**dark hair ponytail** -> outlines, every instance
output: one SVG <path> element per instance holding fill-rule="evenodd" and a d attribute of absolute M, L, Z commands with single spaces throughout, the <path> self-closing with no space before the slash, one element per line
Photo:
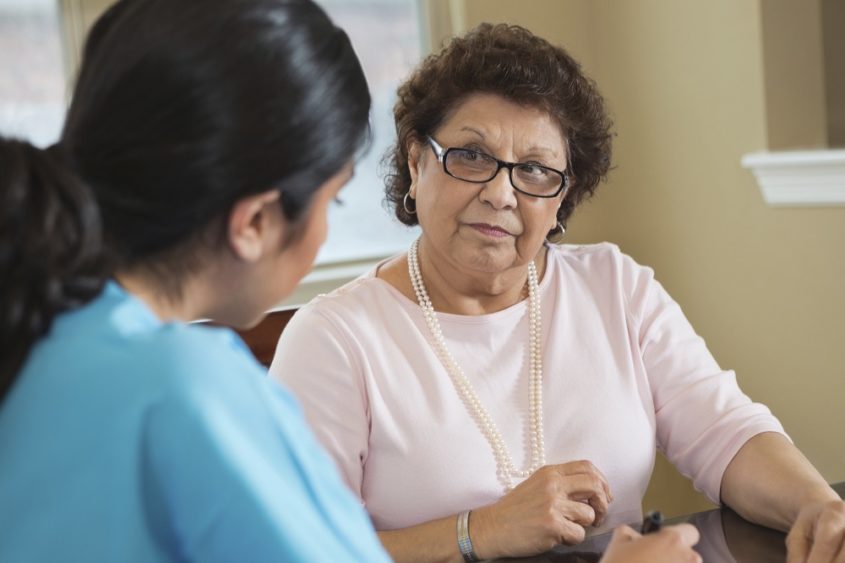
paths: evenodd
<path fill-rule="evenodd" d="M 57 149 L 40 150 L 25 142 L 0 138 L 0 351 L 0 399 L 6 394 L 34 342 L 48 331 L 55 315 L 86 302 L 100 292 L 105 278 L 102 258 L 101 229 L 98 209 L 91 191 L 63 165 Z"/>
<path fill-rule="evenodd" d="M 296 226 L 318 188 L 351 160 L 367 139 L 370 98 L 363 72 L 346 34 L 311 0 L 120 0 L 107 10 L 90 31 L 59 147 L 45 153 L 21 142 L 0 141 L 0 267 L 2 271 L 2 315 L 0 365 L 3 398 L 33 343 L 49 329 L 51 319 L 58 313 L 93 297 L 102 286 L 106 259 L 114 269 L 141 268 L 161 280 L 163 290 L 178 289 L 207 235 L 242 197 L 279 188 L 283 213 Z"/>

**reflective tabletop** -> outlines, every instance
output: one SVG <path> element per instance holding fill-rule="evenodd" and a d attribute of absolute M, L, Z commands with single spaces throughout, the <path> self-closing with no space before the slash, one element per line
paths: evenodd
<path fill-rule="evenodd" d="M 704 563 L 755 563 L 784 562 L 786 557 L 785 540 L 784 533 L 750 523 L 728 508 L 721 508 L 697 513 L 667 520 L 667 525 L 687 522 L 697 526 L 702 537 L 696 549 L 701 555 Z M 529 558 L 501 559 L 497 561 L 532 563 L 585 563 L 598 562 L 612 535 L 608 533 L 591 537 L 579 545 L 570 547 L 561 546 L 547 553 Z M 845 481 L 832 486 L 845 499 Z"/>

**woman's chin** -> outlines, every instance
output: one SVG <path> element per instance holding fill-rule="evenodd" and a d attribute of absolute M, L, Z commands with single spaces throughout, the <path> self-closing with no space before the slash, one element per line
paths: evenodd
<path fill-rule="evenodd" d="M 515 253 L 512 248 L 488 248 L 483 247 L 479 248 L 465 250 L 455 257 L 456 262 L 460 264 L 465 268 L 474 271 L 494 275 L 504 272 L 513 267 L 516 258 Z"/>

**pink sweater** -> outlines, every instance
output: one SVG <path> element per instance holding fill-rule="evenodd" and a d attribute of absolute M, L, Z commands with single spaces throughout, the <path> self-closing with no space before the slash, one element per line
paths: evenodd
<path fill-rule="evenodd" d="M 607 477 L 615 498 L 605 524 L 591 534 L 641 518 L 641 500 L 650 479 L 656 447 L 711 500 L 718 503 L 723 472 L 740 447 L 751 437 L 764 431 L 784 432 L 766 406 L 752 402 L 738 387 L 733 372 L 721 369 L 674 301 L 654 278 L 652 270 L 639 265 L 608 243 L 595 245 L 550 247 L 545 275 L 541 281 L 544 419 L 546 458 L 549 464 L 588 459 Z M 317 436 L 338 465 L 344 479 L 367 508 L 378 530 L 406 527 L 493 502 L 503 494 L 493 452 L 454 389 L 453 382 L 430 346 L 430 335 L 419 306 L 375 275 L 375 270 L 300 309 L 282 335 L 270 372 L 296 394 Z M 492 314 L 474 317 L 437 313 L 449 350 L 464 370 L 506 442 L 517 468 L 528 466 L 528 301 Z"/>

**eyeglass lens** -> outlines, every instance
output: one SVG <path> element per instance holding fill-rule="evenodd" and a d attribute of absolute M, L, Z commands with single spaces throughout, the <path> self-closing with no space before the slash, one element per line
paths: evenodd
<path fill-rule="evenodd" d="M 491 180 L 495 175 L 499 167 L 497 160 L 483 153 L 466 149 L 450 149 L 445 156 L 445 167 L 447 172 L 459 179 L 474 182 L 485 182 Z M 511 180 L 516 188 L 528 193 L 542 196 L 557 193 L 563 181 L 563 176 L 554 170 L 535 164 L 525 163 L 515 165 L 511 174 Z"/>

